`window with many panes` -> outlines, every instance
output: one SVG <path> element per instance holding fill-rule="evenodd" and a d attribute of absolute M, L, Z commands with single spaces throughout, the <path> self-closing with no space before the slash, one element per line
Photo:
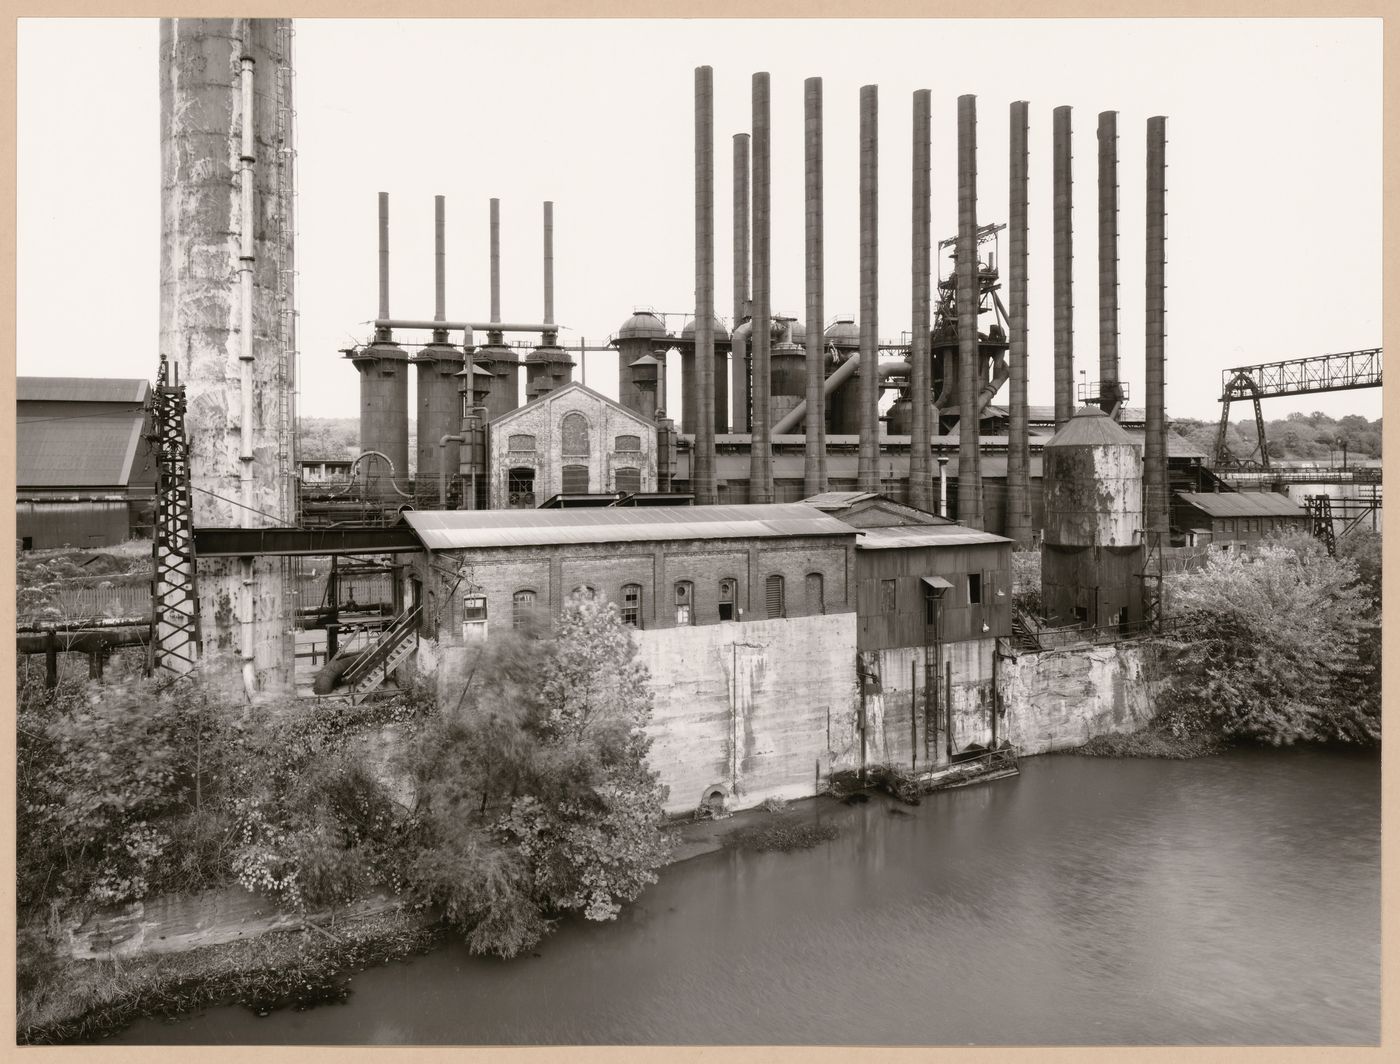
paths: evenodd
<path fill-rule="evenodd" d="M 641 628 L 642 588 L 640 584 L 627 584 L 622 587 L 622 601 L 621 618 L 623 622 L 637 628 Z"/>
<path fill-rule="evenodd" d="M 765 585 L 765 595 L 767 615 L 770 618 L 780 618 L 785 616 L 784 582 L 782 575 L 774 574 L 767 577 Z"/>
<path fill-rule="evenodd" d="M 736 581 L 731 578 L 723 578 L 719 584 L 719 601 L 718 605 L 719 619 L 723 621 L 731 621 L 736 619 Z"/>
<path fill-rule="evenodd" d="M 514 467 L 508 470 L 508 508 L 534 508 L 535 504 L 534 488 L 535 478 L 535 469 L 527 467 Z"/>
<path fill-rule="evenodd" d="M 518 629 L 525 626 L 531 621 L 535 603 L 536 595 L 533 590 L 521 590 L 514 593 L 513 600 L 513 626 Z"/>
<path fill-rule="evenodd" d="M 691 581 L 680 581 L 675 584 L 675 620 L 677 625 L 692 625 L 694 616 L 693 587 Z"/>

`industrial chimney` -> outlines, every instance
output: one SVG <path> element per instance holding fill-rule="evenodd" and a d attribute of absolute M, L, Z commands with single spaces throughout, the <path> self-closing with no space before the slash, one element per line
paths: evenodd
<path fill-rule="evenodd" d="M 713 505 L 716 501 L 715 462 L 714 272 L 713 118 L 712 70 L 708 65 L 695 68 L 695 310 L 694 355 L 698 396 L 692 489 L 697 505 Z"/>
<path fill-rule="evenodd" d="M 977 326 L 980 301 L 980 285 L 977 244 L 976 199 L 976 96 L 964 95 L 958 98 L 957 168 L 958 182 L 958 231 L 956 248 L 959 388 L 959 459 L 957 493 L 959 523 L 980 530 L 983 526 L 983 503 L 981 486 L 978 411 L 981 353 Z"/>
<path fill-rule="evenodd" d="M 770 360 L 771 324 L 770 251 L 771 230 L 770 167 L 771 163 L 769 73 L 760 71 L 752 76 L 753 218 L 752 250 L 753 256 L 752 351 L 752 427 L 749 496 L 750 503 L 770 503 L 774 501 L 771 461 Z"/>
<path fill-rule="evenodd" d="M 1073 378 L 1072 221 L 1072 180 L 1071 107 L 1059 105 L 1053 112 L 1053 261 L 1054 337 L 1054 417 L 1057 430 L 1073 416 L 1075 407 Z"/>
<path fill-rule="evenodd" d="M 879 379 L 878 362 L 878 86 L 865 84 L 860 90 L 859 176 L 860 366 L 859 372 L 861 421 L 858 460 L 858 490 L 877 493 L 881 490 L 878 468 L 880 426 L 878 418 Z"/>
<path fill-rule="evenodd" d="M 1029 486 L 1027 307 L 1028 230 L 1028 105 L 1024 100 L 1011 103 L 1010 120 L 1009 261 L 1010 406 L 1008 453 L 1006 535 L 1021 549 L 1029 549 L 1031 541 Z"/>

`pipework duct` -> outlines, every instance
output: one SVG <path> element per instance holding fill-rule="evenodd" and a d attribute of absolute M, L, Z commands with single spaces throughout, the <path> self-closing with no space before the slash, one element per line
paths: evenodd
<path fill-rule="evenodd" d="M 930 273 L 931 234 L 930 230 L 931 90 L 923 89 L 913 93 L 912 254 L 912 298 L 910 367 L 911 433 L 909 468 L 909 501 L 912 506 L 927 512 L 930 508 L 931 481 L 930 476 L 930 353 L 929 349 L 931 284 Z"/>
<path fill-rule="evenodd" d="M 804 81 L 806 227 L 805 238 L 806 264 L 806 321 L 805 330 L 807 405 L 805 433 L 804 492 L 807 497 L 827 491 L 824 386 L 824 183 L 822 78 L 813 76 Z"/>
<path fill-rule="evenodd" d="M 1147 122 L 1146 219 L 1146 360 L 1144 476 L 1146 527 L 1166 537 L 1170 530 L 1165 407 L 1165 344 L 1166 186 L 1166 117 L 1154 115 Z"/>
<path fill-rule="evenodd" d="M 1117 111 L 1104 111 L 1098 115 L 1098 250 L 1099 276 L 1099 398 L 1102 408 L 1116 417 L 1121 413 L 1121 390 L 1119 384 L 1118 315 L 1118 262 Z"/>
<path fill-rule="evenodd" d="M 878 86 L 866 85 L 860 88 L 859 179 L 860 245 L 859 249 L 860 293 L 860 394 L 861 426 L 858 459 L 858 490 L 878 493 L 880 489 L 878 466 L 880 424 L 878 416 Z"/>
<path fill-rule="evenodd" d="M 750 387 L 747 341 L 751 331 L 742 321 L 750 316 L 749 167 L 750 141 L 749 134 L 742 133 L 733 135 L 733 329 L 731 335 L 731 360 L 733 416 L 730 423 L 734 433 L 748 433 L 751 427 L 749 417 Z"/>
<path fill-rule="evenodd" d="M 1054 327 L 1054 417 L 1057 430 L 1073 416 L 1075 406 L 1073 393 L 1072 206 L 1072 108 L 1061 105 L 1053 110 L 1053 271 Z"/>
<path fill-rule="evenodd" d="M 695 69 L 695 263 L 696 269 L 694 351 L 698 397 L 695 462 L 692 489 L 697 505 L 711 505 L 716 502 L 715 461 L 714 300 L 713 80 L 711 66 L 700 66 Z"/>
<path fill-rule="evenodd" d="M 976 223 L 976 96 L 968 94 L 958 98 L 958 231 L 956 255 L 960 396 L 959 419 L 958 522 L 981 530 L 983 521 L 977 397 L 979 388 L 980 345 L 977 327 L 980 295 Z"/>
<path fill-rule="evenodd" d="M 1031 538 L 1029 495 L 1027 306 L 1028 236 L 1028 103 L 1017 100 L 1010 107 L 1009 298 L 1010 412 L 1008 450 L 1008 484 L 1006 534 L 1021 549 L 1029 549 Z"/>
<path fill-rule="evenodd" d="M 771 278 L 770 273 L 771 207 L 770 87 L 768 71 L 753 73 L 751 90 L 753 153 L 752 283 L 753 287 L 752 318 L 752 434 L 750 452 L 749 502 L 770 504 L 773 500 L 770 423 Z"/>
<path fill-rule="evenodd" d="M 254 248 L 254 60 L 252 56 L 251 20 L 243 18 L 240 22 L 242 50 L 240 58 L 241 132 L 240 161 L 240 390 L 240 500 L 239 525 L 244 528 L 255 528 L 253 498 L 253 348 Z M 255 651 L 254 559 L 250 556 L 240 557 L 240 648 L 244 689 L 251 701 L 257 690 Z"/>

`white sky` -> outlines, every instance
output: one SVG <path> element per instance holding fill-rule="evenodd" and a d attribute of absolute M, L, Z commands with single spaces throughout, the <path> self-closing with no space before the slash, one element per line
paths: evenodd
<path fill-rule="evenodd" d="M 541 200 L 555 200 L 555 309 L 565 343 L 602 343 L 639 304 L 684 313 L 693 308 L 693 67 L 715 68 L 716 309 L 731 314 L 731 136 L 750 128 L 749 77 L 756 69 L 772 72 L 774 311 L 803 317 L 802 79 L 825 78 L 826 318 L 858 309 L 857 107 L 861 84 L 880 85 L 880 335 L 894 338 L 909 327 L 911 92 L 933 89 L 933 239 L 954 233 L 956 96 L 979 95 L 979 222 L 1006 222 L 1008 103 L 1031 101 L 1030 402 L 1052 402 L 1051 108 L 1075 106 L 1075 364 L 1097 379 L 1096 113 L 1115 108 L 1119 113 L 1121 368 L 1135 406 L 1142 397 L 1145 121 L 1168 115 L 1168 412 L 1175 417 L 1217 418 L 1220 371 L 1227 366 L 1375 346 L 1381 342 L 1381 20 L 643 21 L 297 21 L 296 54 L 299 168 L 298 261 L 303 414 L 352 417 L 357 412 L 357 376 L 337 351 L 363 338 L 377 309 L 376 192 L 391 193 L 392 313 L 402 317 L 432 317 L 432 195 L 447 196 L 448 318 L 488 317 L 488 197 L 502 198 L 503 319 L 537 320 L 541 311 Z M 153 20 L 22 20 L 18 40 L 18 373 L 151 377 L 157 364 L 159 193 L 157 26 Z M 1267 401 L 1269 419 L 1300 409 L 1381 416 L 1380 390 Z M 587 383 L 616 395 L 615 357 L 588 355 Z"/>

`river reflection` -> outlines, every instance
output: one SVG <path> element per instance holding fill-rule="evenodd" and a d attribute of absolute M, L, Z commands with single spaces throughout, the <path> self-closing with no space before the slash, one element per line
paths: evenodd
<path fill-rule="evenodd" d="M 134 1043 L 1093 1044 L 1375 1044 L 1379 1034 L 1379 757 L 1372 753 L 1249 750 L 1192 762 L 1120 761 L 1063 756 L 1028 759 L 1020 777 L 931 796 L 919 808 L 803 802 L 801 815 L 837 820 L 843 834 L 813 850 L 794 854 L 719 853 L 676 865 L 614 924 L 568 921 L 531 956 L 508 963 L 473 957 L 459 946 L 355 975 L 348 1004 L 261 1018 L 239 1008 L 216 1009 L 175 1022 L 143 1021 L 112 1041 Z"/>

